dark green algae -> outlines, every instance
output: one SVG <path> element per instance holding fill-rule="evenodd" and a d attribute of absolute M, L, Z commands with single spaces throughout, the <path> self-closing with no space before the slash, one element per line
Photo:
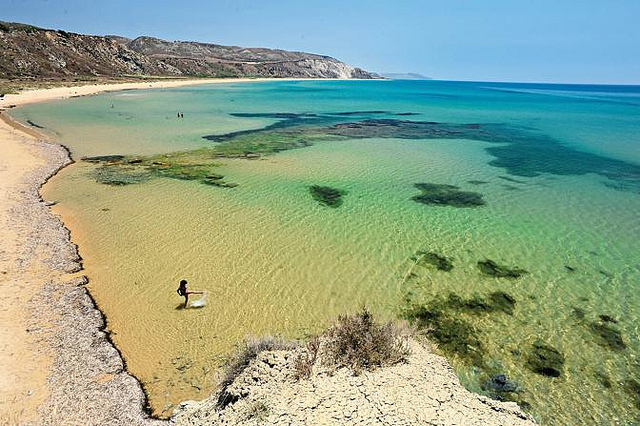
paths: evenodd
<path fill-rule="evenodd" d="M 202 166 L 208 166 L 218 158 L 252 158 L 256 156 L 273 154 L 281 151 L 307 147 L 319 142 L 375 138 L 423 140 L 434 139 L 450 139 L 488 142 L 494 144 L 484 149 L 495 158 L 488 164 L 504 169 L 510 175 L 522 177 L 534 177 L 542 174 L 571 175 L 598 174 L 608 179 L 608 183 L 624 190 L 640 192 L 640 166 L 614 159 L 575 150 L 548 136 L 528 130 L 492 123 L 446 123 L 399 119 L 413 112 L 368 111 L 352 111 L 329 113 L 238 113 L 230 114 L 237 117 L 275 119 L 274 123 L 260 129 L 240 131 L 217 135 L 207 135 L 202 137 L 214 143 L 211 147 L 196 150 L 163 155 L 169 164 L 179 167 L 193 163 L 195 158 L 199 159 Z M 462 191 L 463 206 L 481 205 L 481 197 Z M 161 175 L 147 163 L 155 157 L 145 157 L 135 166 L 151 168 L 151 176 Z M 165 171 L 164 175 L 170 177 L 185 178 L 189 173 Z M 104 179 L 108 182 L 132 182 L 136 179 Z M 520 183 L 524 182 L 501 175 L 504 180 Z M 124 161 L 133 159 L 124 156 Z M 451 190 L 459 190 L 453 186 Z"/>
<path fill-rule="evenodd" d="M 474 295 L 467 299 L 453 293 L 446 298 L 435 298 L 427 303 L 414 303 L 408 300 L 401 315 L 420 330 L 424 331 L 426 335 L 438 343 L 438 347 L 447 355 L 458 357 L 468 364 L 480 367 L 487 367 L 484 350 L 484 346 L 480 338 L 481 334 L 471 322 L 464 318 L 464 315 L 482 315 L 496 313 L 503 313 L 509 315 L 513 315 L 517 300 L 506 292 L 495 291 L 483 296 Z"/>
<path fill-rule="evenodd" d="M 444 256 L 434 252 L 429 252 L 420 250 L 410 259 L 417 263 L 416 265 L 425 267 L 432 266 L 439 270 L 448 272 L 453 269 L 453 265 L 452 261 L 448 258 Z"/>
<path fill-rule="evenodd" d="M 321 204 L 329 207 L 336 208 L 342 205 L 343 201 L 342 196 L 346 194 L 346 191 L 330 187 L 329 186 L 311 185 L 309 188 L 310 193 L 315 200 Z"/>
<path fill-rule="evenodd" d="M 204 184 L 220 187 L 232 188 L 238 185 L 234 183 L 225 181 L 223 175 L 215 172 L 216 168 L 220 165 L 216 158 L 202 153 L 197 156 L 198 150 L 188 153 L 182 153 L 166 154 L 148 157 L 134 157 L 115 155 L 82 158 L 87 162 L 101 164 L 92 171 L 92 173 L 97 182 L 114 186 L 121 186 L 142 183 L 154 177 L 163 177 L 181 180 L 198 181 Z"/>
<path fill-rule="evenodd" d="M 477 266 L 482 273 L 489 276 L 500 278 L 518 278 L 529 272 L 517 267 L 510 268 L 506 266 L 499 264 L 494 261 L 489 259 L 485 259 L 485 260 L 477 262 Z"/>
<path fill-rule="evenodd" d="M 460 208 L 478 207 L 485 204 L 481 194 L 467 191 L 461 191 L 457 186 L 445 184 L 423 183 L 416 183 L 414 186 L 421 191 L 421 194 L 412 197 L 412 200 L 422 204 L 442 206 L 450 206 Z"/>

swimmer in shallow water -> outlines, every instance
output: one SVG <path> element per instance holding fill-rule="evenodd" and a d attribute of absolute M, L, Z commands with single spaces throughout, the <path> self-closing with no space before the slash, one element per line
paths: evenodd
<path fill-rule="evenodd" d="M 187 285 L 187 281 L 183 279 L 180 282 L 177 292 L 179 295 L 185 298 L 184 308 L 188 308 L 188 299 L 190 294 L 204 294 L 204 292 L 202 291 L 194 291 L 188 290 Z"/>

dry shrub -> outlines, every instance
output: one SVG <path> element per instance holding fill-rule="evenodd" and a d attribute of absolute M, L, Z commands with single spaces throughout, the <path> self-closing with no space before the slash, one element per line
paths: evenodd
<path fill-rule="evenodd" d="M 229 387 L 235 380 L 261 352 L 268 351 L 287 350 L 291 350 L 297 347 L 299 343 L 286 341 L 278 337 L 268 336 L 261 338 L 246 338 L 242 345 L 237 348 L 230 356 L 225 363 L 225 373 L 220 385 L 220 392 L 217 403 L 218 409 L 223 409 L 228 405 L 237 401 L 237 397 L 231 394 L 228 390 Z"/>
<path fill-rule="evenodd" d="M 296 358 L 294 368 L 294 376 L 297 381 L 303 378 L 309 378 L 311 375 L 313 367 L 316 361 L 320 341 L 318 337 L 314 337 L 308 342 L 305 350 Z"/>
<path fill-rule="evenodd" d="M 262 423 L 266 420 L 270 413 L 270 409 L 268 405 L 265 401 L 261 400 L 256 400 L 249 405 L 246 412 L 243 420 L 245 421 L 254 420 L 258 423 Z"/>
<path fill-rule="evenodd" d="M 378 367 L 394 365 L 406 361 L 410 353 L 408 345 L 408 336 L 402 333 L 395 323 L 377 324 L 366 307 L 354 315 L 339 316 L 337 323 L 324 334 L 322 352 L 323 363 L 336 368 L 349 367 L 355 374 L 359 374 L 363 369 L 372 370 Z"/>

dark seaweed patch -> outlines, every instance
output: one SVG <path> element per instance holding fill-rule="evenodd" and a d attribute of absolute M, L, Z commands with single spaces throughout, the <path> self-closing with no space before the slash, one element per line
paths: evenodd
<path fill-rule="evenodd" d="M 310 193 L 314 199 L 324 205 L 335 208 L 339 207 L 343 203 L 342 197 L 345 193 L 344 191 L 330 187 L 326 186 L 313 185 L 309 187 Z"/>
<path fill-rule="evenodd" d="M 371 115 L 388 114 L 392 114 L 391 112 L 382 110 L 374 110 L 370 111 L 352 111 L 344 112 L 330 113 L 326 115 L 347 116 L 354 116 Z"/>
<path fill-rule="evenodd" d="M 599 381 L 604 388 L 609 389 L 612 387 L 612 383 L 610 377 L 605 373 L 601 371 L 597 371 L 595 374 L 596 379 Z"/>
<path fill-rule="evenodd" d="M 510 315 L 513 315 L 516 301 L 512 296 L 504 292 L 496 291 L 489 294 L 488 297 L 484 298 L 478 295 L 474 295 L 469 299 L 463 299 L 459 296 L 454 294 L 450 294 L 446 302 L 447 307 L 461 311 L 466 311 L 472 313 L 482 313 L 503 312 Z"/>
<path fill-rule="evenodd" d="M 624 388 L 627 393 L 633 400 L 634 405 L 638 409 L 640 409 L 640 382 L 634 379 L 627 379 L 624 384 Z"/>
<path fill-rule="evenodd" d="M 511 185 L 505 184 L 503 184 L 502 187 L 507 190 L 512 191 L 519 191 L 522 189 Z"/>
<path fill-rule="evenodd" d="M 93 171 L 93 175 L 97 182 L 112 186 L 122 186 L 141 183 L 151 179 L 151 173 L 145 170 L 141 170 L 136 168 L 117 165 L 103 165 Z"/>
<path fill-rule="evenodd" d="M 616 351 L 620 351 L 626 349 L 626 344 L 625 344 L 620 331 L 608 323 L 602 322 L 592 322 L 590 325 L 590 329 L 596 338 L 596 342 L 603 347 Z"/>
<path fill-rule="evenodd" d="M 485 297 L 476 295 L 468 299 L 464 299 L 457 295 L 452 293 L 446 299 L 437 298 L 426 304 L 413 304 L 407 299 L 407 307 L 403 312 L 403 317 L 437 343 L 439 348 L 447 355 L 455 355 L 468 364 L 483 368 L 486 368 L 484 357 L 484 349 L 478 332 L 470 322 L 464 319 L 461 315 L 465 313 L 475 315 L 502 312 L 512 315 L 516 302 L 514 298 L 503 292 L 494 292 Z"/>
<path fill-rule="evenodd" d="M 503 401 L 514 401 L 514 396 L 513 394 L 519 391 L 519 387 L 517 383 L 510 381 L 505 374 L 496 374 L 481 383 L 481 389 L 487 393 L 492 399 Z"/>
<path fill-rule="evenodd" d="M 412 200 L 424 204 L 431 205 L 448 206 L 460 208 L 478 207 L 485 204 L 481 194 L 472 192 L 460 191 L 458 187 L 453 185 L 426 183 L 418 183 L 413 185 L 423 193 L 412 197 Z"/>
<path fill-rule="evenodd" d="M 195 180 L 208 185 L 229 188 L 237 186 L 237 184 L 224 181 L 224 176 L 211 171 L 218 166 L 209 155 L 204 157 L 200 163 L 192 163 L 196 156 L 185 158 L 183 153 L 177 153 L 146 158 L 128 157 L 117 155 L 102 156 L 85 158 L 82 160 L 93 163 L 103 163 L 92 172 L 96 182 L 114 186 L 121 186 L 140 183 L 155 177 L 164 177 L 182 180 Z"/>
<path fill-rule="evenodd" d="M 476 329 L 468 322 L 450 315 L 437 302 L 431 305 L 418 305 L 410 307 L 404 314 L 405 318 L 418 328 L 423 330 L 432 339 L 437 343 L 440 350 L 449 355 L 454 355 L 461 358 L 467 363 L 480 367 L 485 366 L 482 342 L 478 339 Z"/>
<path fill-rule="evenodd" d="M 104 156 L 84 157 L 81 160 L 92 163 L 111 162 L 120 162 L 124 160 L 126 156 L 120 155 L 102 155 Z"/>
<path fill-rule="evenodd" d="M 584 319 L 586 315 L 585 311 L 581 308 L 577 307 L 573 307 L 572 314 L 576 319 L 580 320 Z"/>
<path fill-rule="evenodd" d="M 489 164 L 506 170 L 512 176 L 535 177 L 544 173 L 558 175 L 583 175 L 589 173 L 596 173 L 615 182 L 616 189 L 638 192 L 640 188 L 640 166 L 590 153 L 575 150 L 550 137 L 530 131 L 498 124 L 461 124 L 389 119 L 368 119 L 352 122 L 344 121 L 354 115 L 377 115 L 385 111 L 357 111 L 353 112 L 328 114 L 304 114 L 285 113 L 263 114 L 237 113 L 232 115 L 239 117 L 262 117 L 278 119 L 279 121 L 261 129 L 235 132 L 222 135 L 206 135 L 205 139 L 233 144 L 242 144 L 269 136 L 287 139 L 286 133 L 298 132 L 298 136 L 303 138 L 311 133 L 319 140 L 327 140 L 334 136 L 352 138 L 448 139 L 476 140 L 499 144 L 485 148 L 489 154 L 495 157 Z"/>
<path fill-rule="evenodd" d="M 416 264 L 423 266 L 435 266 L 437 270 L 445 271 L 449 271 L 453 269 L 453 265 L 451 261 L 447 258 L 434 252 L 428 252 L 420 251 L 415 254 L 418 256 Z"/>
<path fill-rule="evenodd" d="M 527 184 L 527 182 L 509 177 L 508 176 L 504 176 L 500 175 L 502 176 L 498 176 L 498 178 L 509 182 L 521 184 Z"/>
<path fill-rule="evenodd" d="M 30 120 L 27 120 L 27 123 L 33 127 L 41 129 L 42 129 L 46 128 Z"/>
<path fill-rule="evenodd" d="M 526 270 L 518 268 L 509 268 L 503 265 L 498 264 L 491 260 L 488 259 L 483 261 L 478 261 L 477 265 L 480 270 L 483 274 L 495 277 L 502 278 L 518 278 L 524 274 L 529 273 Z"/>
<path fill-rule="evenodd" d="M 562 372 L 565 359 L 563 354 L 551 346 L 547 345 L 540 340 L 536 340 L 532 345 L 532 346 L 527 359 L 527 367 L 532 371 L 538 374 L 549 377 L 559 377 Z"/>
<path fill-rule="evenodd" d="M 601 320 L 601 321 L 611 323 L 617 324 L 618 322 L 615 318 L 607 314 L 602 314 L 597 317 Z"/>

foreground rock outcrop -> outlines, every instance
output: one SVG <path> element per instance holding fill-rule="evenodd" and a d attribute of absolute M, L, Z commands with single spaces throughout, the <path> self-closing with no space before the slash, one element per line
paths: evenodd
<path fill-rule="evenodd" d="M 535 425 L 533 419 L 521 411 L 515 403 L 495 401 L 470 392 L 463 388 L 446 359 L 432 353 L 416 342 L 410 341 L 412 354 L 407 363 L 354 375 L 349 369 L 332 370 L 316 367 L 308 379 L 296 379 L 296 367 L 297 351 L 282 351 L 262 352 L 227 389 L 233 402 L 221 409 L 217 395 L 203 401 L 182 403 L 174 412 L 173 420 L 179 425 L 228 424 L 269 424 L 284 425 L 321 424 L 349 425 L 362 424 L 415 425 Z"/>
<path fill-rule="evenodd" d="M 149 37 L 139 37 L 133 40 L 116 36 L 92 36 L 39 28 L 24 24 L 0 22 L 0 78 L 48 77 L 53 78 L 91 76 L 109 76 L 113 77 L 131 75 L 221 77 L 283 77 L 306 78 L 373 78 L 368 72 L 348 65 L 331 57 L 306 53 L 262 48 L 249 48 L 192 42 L 171 42 Z"/>

